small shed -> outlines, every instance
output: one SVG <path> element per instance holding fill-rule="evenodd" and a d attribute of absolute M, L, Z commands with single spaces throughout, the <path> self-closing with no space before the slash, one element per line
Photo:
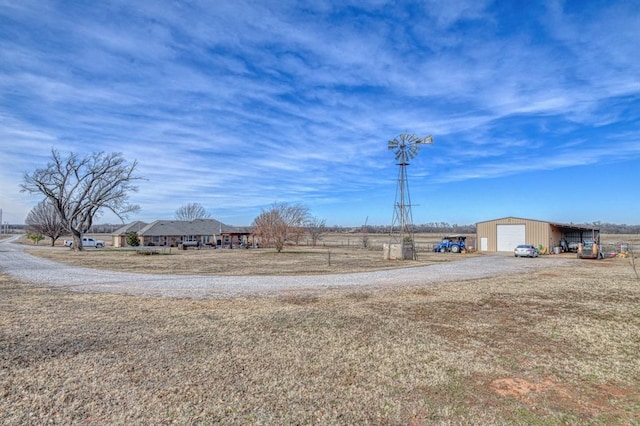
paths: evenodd
<path fill-rule="evenodd" d="M 530 244 L 536 246 L 542 246 L 550 250 L 555 247 L 564 247 L 565 250 L 576 247 L 578 243 L 586 241 L 599 241 L 599 228 L 562 223 L 556 223 L 532 219 L 513 217 L 502 218 L 476 223 L 476 236 L 479 251 L 490 252 L 512 252 L 517 245 L 524 244 Z"/>

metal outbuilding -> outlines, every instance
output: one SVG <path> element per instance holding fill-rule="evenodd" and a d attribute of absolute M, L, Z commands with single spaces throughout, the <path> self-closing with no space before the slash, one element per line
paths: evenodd
<path fill-rule="evenodd" d="M 595 228 L 570 224 L 555 223 L 531 219 L 512 217 L 502 218 L 476 223 L 477 250 L 488 252 L 512 252 L 517 245 L 526 244 L 543 247 L 550 251 L 555 247 L 563 247 L 568 248 L 577 247 L 578 243 L 591 240 L 599 241 L 599 229 Z"/>

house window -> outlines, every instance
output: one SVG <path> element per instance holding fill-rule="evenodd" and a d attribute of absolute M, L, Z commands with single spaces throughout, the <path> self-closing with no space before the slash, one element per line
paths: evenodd
<path fill-rule="evenodd" d="M 153 236 L 152 238 L 152 242 L 155 243 L 159 243 L 160 239 L 160 237 L 158 236 Z"/>
<path fill-rule="evenodd" d="M 207 235 L 206 235 L 202 237 L 202 242 L 205 244 L 209 244 L 211 241 L 211 236 Z"/>

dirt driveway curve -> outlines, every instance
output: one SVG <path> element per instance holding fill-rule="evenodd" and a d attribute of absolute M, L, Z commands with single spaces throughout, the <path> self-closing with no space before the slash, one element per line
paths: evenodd
<path fill-rule="evenodd" d="M 509 274 L 524 273 L 554 266 L 563 266 L 571 264 L 572 260 L 564 258 L 542 257 L 534 259 L 518 258 L 497 254 L 462 259 L 458 261 L 428 266 L 390 270 L 345 274 L 285 276 L 222 276 L 160 275 L 125 273 L 114 271 L 105 271 L 67 265 L 36 257 L 24 252 L 24 246 L 12 243 L 17 237 L 0 241 L 0 271 L 22 282 L 84 292 L 97 292 L 170 297 L 223 297 L 268 294 L 280 292 L 304 292 L 335 288 L 364 287 L 368 288 L 418 285 L 457 281 Z"/>

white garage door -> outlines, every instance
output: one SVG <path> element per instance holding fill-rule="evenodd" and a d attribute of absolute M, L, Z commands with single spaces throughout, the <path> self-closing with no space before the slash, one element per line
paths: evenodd
<path fill-rule="evenodd" d="M 517 245 L 525 244 L 525 224 L 519 225 L 497 225 L 497 251 L 513 251 Z"/>

